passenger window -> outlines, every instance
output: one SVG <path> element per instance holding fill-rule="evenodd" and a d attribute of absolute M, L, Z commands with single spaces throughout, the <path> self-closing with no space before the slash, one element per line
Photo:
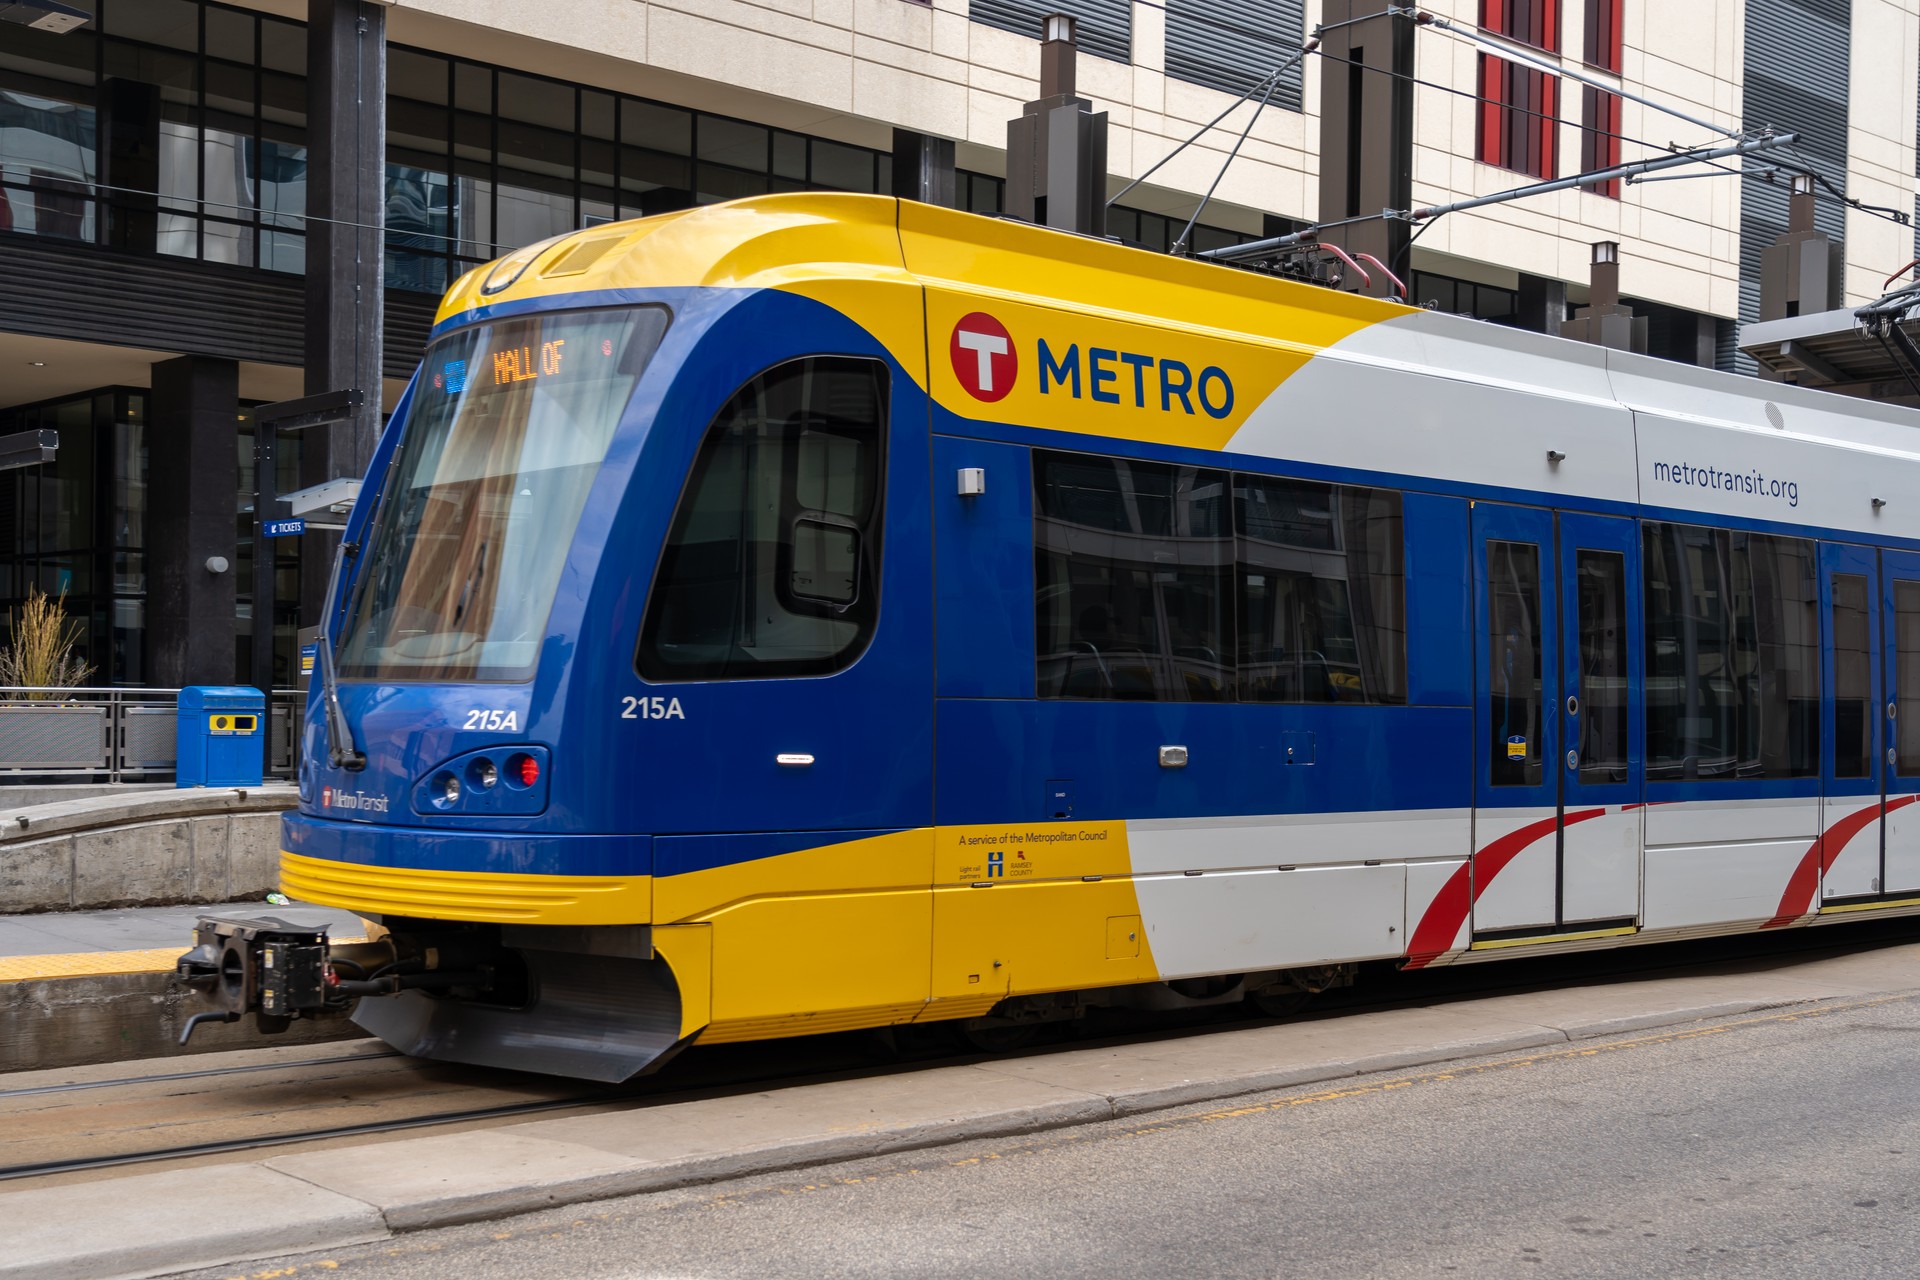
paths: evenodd
<path fill-rule="evenodd" d="M 1532 786 L 1540 783 L 1543 775 L 1542 728 L 1543 695 L 1541 638 L 1542 630 L 1539 551 L 1535 544 L 1491 540 L 1487 543 L 1490 704 L 1490 786 Z"/>
<path fill-rule="evenodd" d="M 1810 777 L 1819 775 L 1819 616 L 1812 542 L 1649 521 L 1643 530 L 1645 592 L 1647 777 L 1656 780 Z"/>
<path fill-rule="evenodd" d="M 1625 557 L 1617 552 L 1577 549 L 1576 558 L 1578 604 L 1579 688 L 1581 692 L 1579 774 L 1581 783 L 1602 784 L 1628 781 L 1628 725 L 1629 721 L 1626 568 Z"/>
<path fill-rule="evenodd" d="M 639 674 L 651 681 L 821 675 L 847 667 L 865 650 L 877 619 L 887 371 L 878 361 L 811 357 L 770 369 L 741 388 L 716 417 L 693 465 L 650 594 L 637 660 Z"/>
<path fill-rule="evenodd" d="M 1895 623 L 1895 696 L 1900 713 L 1895 722 L 1897 746 L 1897 771 L 1902 775 L 1920 774 L 1920 582 L 1896 579 L 1894 585 Z"/>
<path fill-rule="evenodd" d="M 1854 574 L 1832 575 L 1832 616 L 1834 659 L 1834 702 L 1835 724 L 1834 771 L 1835 778 L 1865 778 L 1871 775 L 1871 742 L 1872 738 L 1869 612 L 1869 594 L 1866 576 Z"/>
<path fill-rule="evenodd" d="M 1037 683 L 1040 697 L 1126 700 L 1398 703 L 1406 700 L 1406 639 L 1401 501 L 1397 492 L 1230 474 L 1224 471 L 1073 454 L 1034 454 L 1035 499 Z"/>
<path fill-rule="evenodd" d="M 1241 474 L 1235 476 L 1239 633 L 1238 661 L 1240 698 L 1257 702 L 1405 703 L 1406 697 L 1406 638 L 1401 500 L 1396 491 L 1263 478 Z"/>
<path fill-rule="evenodd" d="M 1228 474 L 1224 471 L 1065 454 L 1035 454 L 1036 607 L 1039 697 L 1175 701 L 1224 701 L 1234 697 L 1230 588 L 1233 543 L 1228 513 Z"/>

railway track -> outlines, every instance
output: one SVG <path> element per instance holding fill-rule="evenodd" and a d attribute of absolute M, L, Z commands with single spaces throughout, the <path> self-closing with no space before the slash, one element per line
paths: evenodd
<path fill-rule="evenodd" d="M 94 1068 L 82 1079 L 44 1079 L 58 1073 L 31 1073 L 22 1084 L 0 1088 L 0 1182 L 88 1175 L 121 1166 L 207 1159 L 287 1146 L 465 1125 L 488 1125 L 556 1111 L 653 1105 L 696 1094 L 739 1092 L 852 1076 L 889 1074 L 981 1059 L 928 1027 L 899 1034 L 855 1033 L 689 1050 L 659 1075 L 612 1087 L 418 1060 L 381 1048 L 304 1057 L 294 1050 L 247 1050 L 222 1057 L 242 1059 L 194 1069 L 121 1075 Z M 1860 951 L 1920 937 L 1913 921 L 1884 921 L 1758 939 L 1752 936 L 1420 973 L 1368 973 L 1356 987 L 1329 994 L 1310 1016 L 1475 997 L 1584 980 L 1671 974 L 1821 953 Z M 1052 1041 L 1026 1053 L 1141 1042 L 1261 1024 L 1233 1005 L 1175 1015 L 1109 1015 L 1087 1025 L 1054 1027 Z"/>

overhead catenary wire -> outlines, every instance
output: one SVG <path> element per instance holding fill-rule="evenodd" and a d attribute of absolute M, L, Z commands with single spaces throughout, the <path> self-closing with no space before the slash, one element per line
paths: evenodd
<path fill-rule="evenodd" d="M 1321 48 L 1315 52 L 1320 58 L 1399 80 L 1483 105 L 1489 105 L 1536 120 L 1577 127 L 1591 133 L 1666 154 L 1676 154 L 1684 149 L 1673 143 L 1660 143 L 1617 131 L 1594 128 L 1582 120 L 1491 99 L 1473 91 L 1345 58 Z M 1912 224 L 1912 216 L 1899 210 L 1869 205 L 1845 194 L 1817 169 L 1815 160 L 1798 147 L 1784 148 L 1785 156 L 1797 162 L 1791 165 L 1775 162 L 1757 173 L 1712 162 L 1708 166 L 1730 175 L 1766 178 L 1770 174 L 1783 171 L 1808 173 L 1822 189 L 1816 195 L 1834 200 L 1873 216 L 1905 226 Z M 1631 182 L 1651 180 L 1673 181 L 1710 176 L 1703 173 L 1660 179 L 1627 179 Z"/>
<path fill-rule="evenodd" d="M 1797 136 L 1786 134 L 1745 140 L 1705 151 L 1686 151 L 1562 178 L 1529 184 L 1493 194 L 1409 210 L 1389 210 L 1313 226 L 1291 234 L 1202 252 L 1194 256 L 1207 260 L 1226 262 L 1267 256 L 1315 239 L 1326 229 L 1396 218 L 1420 223 L 1449 214 L 1629 176 L 1633 174 L 1788 146 Z"/>

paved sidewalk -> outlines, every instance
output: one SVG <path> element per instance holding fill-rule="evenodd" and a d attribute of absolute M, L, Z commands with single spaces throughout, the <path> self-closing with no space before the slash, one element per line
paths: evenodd
<path fill-rule="evenodd" d="M 0 957 L 29 957 L 93 953 L 119 953 L 171 948 L 177 953 L 190 947 L 196 921 L 203 915 L 277 916 L 297 924 L 330 924 L 335 937 L 357 937 L 365 930 L 362 921 L 351 912 L 299 903 L 279 907 L 259 898 L 232 903 L 118 909 L 83 912 L 50 912 L 0 916 Z"/>
<path fill-rule="evenodd" d="M 1812 1002 L 1920 990 L 1920 944 L 1899 944 L 1811 960 L 1779 955 L 1729 963 L 1717 971 L 1487 996 L 1120 1046 L 1065 1051 L 860 1080 L 799 1085 L 734 1096 L 640 1106 L 623 1113 L 535 1121 L 490 1130 L 432 1135 L 357 1147 L 285 1154 L 253 1163 L 127 1176 L 86 1184 L 0 1193 L 0 1277 L 60 1278 L 143 1276 L 377 1240 L 398 1232 L 830 1161 L 1077 1124 L 1276 1089 Z"/>

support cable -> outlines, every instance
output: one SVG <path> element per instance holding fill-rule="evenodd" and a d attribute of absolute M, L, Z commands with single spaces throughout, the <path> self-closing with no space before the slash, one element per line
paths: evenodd
<path fill-rule="evenodd" d="M 1140 176 L 1127 184 L 1121 191 L 1105 202 L 1105 207 L 1109 209 L 1212 129 L 1257 92 L 1262 93 L 1261 110 L 1285 74 L 1319 46 L 1319 40 L 1316 36 L 1311 38 L 1285 63 L 1249 89 L 1213 119 L 1196 131 Z M 1256 109 L 1255 120 L 1260 115 Z"/>
<path fill-rule="evenodd" d="M 1233 147 L 1223 161 L 1211 184 L 1178 237 L 1171 245 L 1169 252 L 1177 256 L 1181 254 L 1194 228 L 1259 119 L 1279 82 L 1282 73 L 1277 72 L 1269 79 L 1268 86 Z M 1303 49 L 1296 61 L 1310 51 L 1310 47 Z"/>
<path fill-rule="evenodd" d="M 1422 223 L 1454 213 L 1654 171 L 1726 157 L 1776 149 L 1791 145 L 1797 134 L 1767 135 L 1704 151 L 1688 151 L 1548 181 L 1528 184 L 1490 195 L 1408 210 L 1392 210 L 1321 224 L 1288 235 L 1200 252 L 1194 256 L 1205 260 L 1227 262 L 1261 257 L 1311 241 L 1317 241 L 1324 230 L 1390 218 Z"/>

